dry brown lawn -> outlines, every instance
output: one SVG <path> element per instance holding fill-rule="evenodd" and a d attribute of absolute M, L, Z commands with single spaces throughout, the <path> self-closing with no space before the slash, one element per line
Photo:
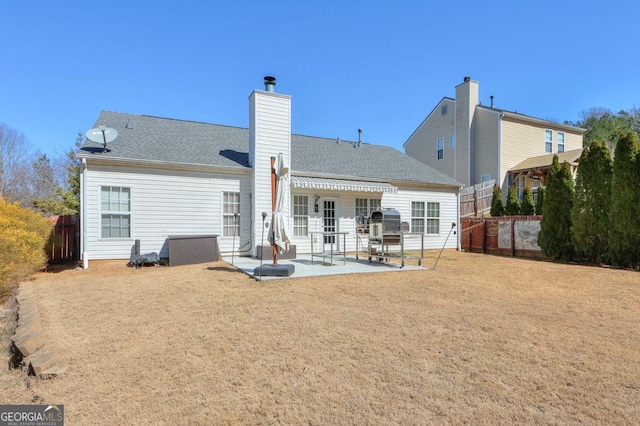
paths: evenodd
<path fill-rule="evenodd" d="M 258 282 L 222 262 L 194 266 L 145 268 L 112 267 L 39 274 L 34 281 L 24 283 L 35 290 L 46 337 L 70 368 L 64 376 L 49 380 L 28 378 L 18 370 L 0 372 L 1 403 L 64 403 L 67 424 L 466 424 L 637 424 L 640 420 L 640 273 L 634 272 L 446 251 L 435 270 L 333 276 Z M 430 253 L 424 264 L 431 265 L 438 253 Z"/>

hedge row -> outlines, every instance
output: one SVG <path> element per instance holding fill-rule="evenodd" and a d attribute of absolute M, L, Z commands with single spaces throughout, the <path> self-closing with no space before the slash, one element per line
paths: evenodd
<path fill-rule="evenodd" d="M 0 198 L 0 301 L 9 296 L 18 282 L 44 267 L 47 260 L 44 250 L 45 244 L 51 232 L 51 223 L 33 211 L 19 207 Z"/>

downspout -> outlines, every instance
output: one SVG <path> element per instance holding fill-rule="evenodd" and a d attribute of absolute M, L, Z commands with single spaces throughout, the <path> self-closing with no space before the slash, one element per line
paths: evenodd
<path fill-rule="evenodd" d="M 82 234 L 81 245 L 82 265 L 83 269 L 87 269 L 89 265 L 88 264 L 88 256 L 86 251 L 87 239 L 86 207 L 86 184 L 87 162 L 85 158 L 82 158 L 81 163 L 81 177 L 80 184 L 81 198 L 82 198 L 80 207 L 81 213 L 81 226 Z"/>
<path fill-rule="evenodd" d="M 498 172 L 497 176 L 498 180 L 498 187 L 502 189 L 503 184 L 502 171 L 502 162 L 501 158 L 502 142 L 501 126 L 502 120 L 504 113 L 500 113 L 498 120 L 498 139 L 497 143 L 498 145 L 497 150 Z"/>
<path fill-rule="evenodd" d="M 461 227 L 460 208 L 460 190 L 464 187 L 459 187 L 457 193 L 457 251 L 460 252 L 461 250 L 461 243 L 462 231 Z"/>

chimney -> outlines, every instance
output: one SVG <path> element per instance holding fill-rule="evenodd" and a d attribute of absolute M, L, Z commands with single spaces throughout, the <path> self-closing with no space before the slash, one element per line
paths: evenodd
<path fill-rule="evenodd" d="M 274 91 L 275 93 L 276 78 L 272 76 L 265 76 L 264 79 L 265 91 L 273 93 Z"/>
<path fill-rule="evenodd" d="M 492 94 L 490 97 L 491 103 L 490 105 L 492 109 L 494 106 L 494 97 Z"/>
<path fill-rule="evenodd" d="M 465 82 L 466 83 L 471 81 L 471 78 L 469 76 L 465 76 L 463 82 Z"/>

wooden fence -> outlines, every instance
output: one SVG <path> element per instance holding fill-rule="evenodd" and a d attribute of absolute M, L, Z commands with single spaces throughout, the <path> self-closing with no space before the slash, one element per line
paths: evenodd
<path fill-rule="evenodd" d="M 49 259 L 49 263 L 67 263 L 77 261 L 79 258 L 78 254 L 79 246 L 79 214 L 74 215 L 56 216 L 50 218 L 53 226 L 51 235 L 47 243 L 46 250 Z"/>
<path fill-rule="evenodd" d="M 461 226 L 462 230 L 461 247 L 464 251 L 509 256 L 535 258 L 542 258 L 543 254 L 537 242 L 537 237 L 540 230 L 540 223 L 542 216 L 506 216 L 502 217 L 474 218 L 461 218 Z"/>
<path fill-rule="evenodd" d="M 460 217 L 462 218 L 476 216 L 482 216 L 489 213 L 491 207 L 493 191 L 495 179 L 472 186 L 463 188 L 460 192 Z"/>

